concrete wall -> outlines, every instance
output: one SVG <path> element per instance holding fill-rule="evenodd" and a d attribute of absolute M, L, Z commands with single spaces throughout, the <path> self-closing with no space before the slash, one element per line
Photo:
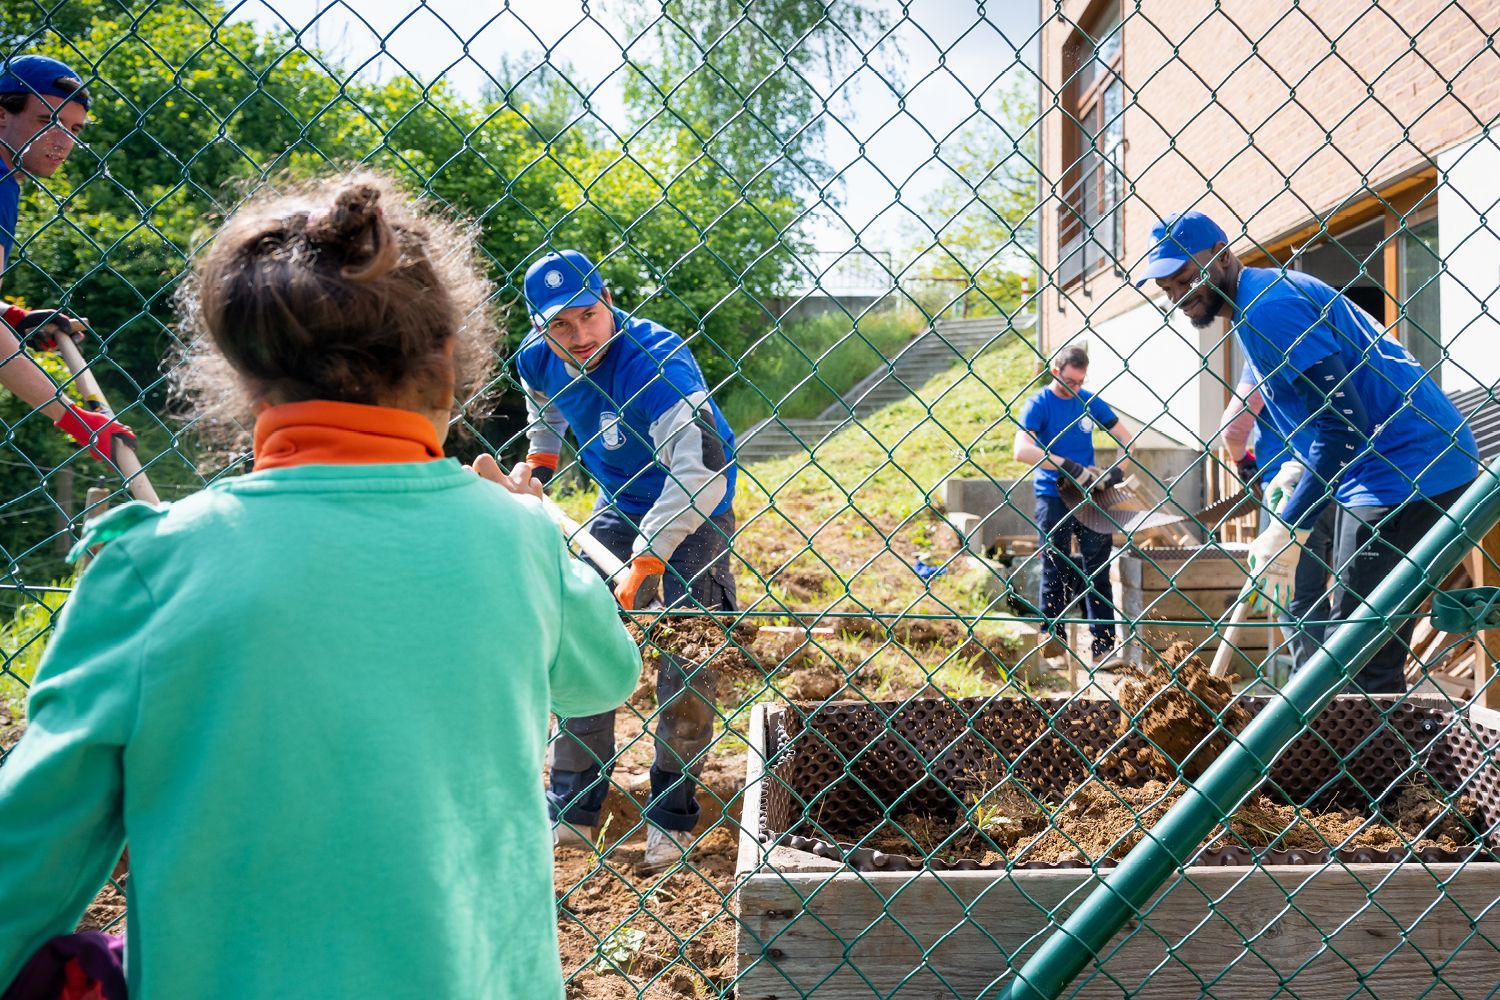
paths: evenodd
<path fill-rule="evenodd" d="M 1092 328 L 1081 337 L 1090 353 L 1089 388 L 1135 423 L 1137 431 L 1146 426 L 1183 445 L 1198 449 L 1215 437 L 1224 406 L 1224 380 L 1228 377 L 1224 343 L 1226 329 L 1221 323 L 1200 331 L 1177 312 L 1165 317 L 1157 304 L 1147 302 Z"/>

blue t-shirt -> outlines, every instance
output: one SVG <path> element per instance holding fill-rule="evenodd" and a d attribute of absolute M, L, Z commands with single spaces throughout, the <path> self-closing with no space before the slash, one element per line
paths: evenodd
<path fill-rule="evenodd" d="M 0 270 L 10 263 L 19 211 L 20 185 L 14 171 L 8 171 L 0 179 L 0 249 L 3 249 L 4 257 L 0 264 Z"/>
<path fill-rule="evenodd" d="M 1266 486 L 1286 462 L 1295 459 L 1300 460 L 1295 450 L 1277 429 L 1264 408 L 1256 415 L 1254 439 L 1252 445 L 1258 464 L 1262 484 Z M 1239 384 L 1244 387 L 1258 388 L 1260 380 L 1253 366 L 1247 363 L 1239 376 Z"/>
<path fill-rule="evenodd" d="M 529 387 L 547 396 L 565 418 L 578 444 L 581 463 L 600 487 L 608 501 L 627 514 L 639 517 L 654 507 L 666 483 L 667 469 L 656 460 L 650 429 L 654 422 L 693 393 L 708 392 L 706 381 L 691 351 L 680 336 L 648 320 L 636 318 L 616 309 L 615 316 L 620 333 L 610 343 L 598 367 L 580 375 L 558 358 L 541 332 L 534 329 L 526 336 L 515 357 L 516 369 Z M 735 493 L 734 435 L 720 409 L 708 400 L 730 464 L 726 470 L 727 490 L 713 516 L 730 511 Z"/>
<path fill-rule="evenodd" d="M 1110 428 L 1118 421 L 1117 414 L 1102 400 L 1086 389 L 1069 398 L 1062 398 L 1049 387 L 1037 393 L 1024 404 L 1020 418 L 1021 427 L 1032 434 L 1038 444 L 1054 458 L 1067 458 L 1086 466 L 1094 464 L 1095 452 L 1092 436 L 1095 426 Z M 1058 496 L 1059 471 L 1048 466 L 1038 466 L 1033 492 L 1039 496 Z"/>
<path fill-rule="evenodd" d="M 1418 496 L 1433 496 L 1467 484 L 1477 476 L 1477 445 L 1468 424 L 1412 355 L 1396 341 L 1384 336 L 1374 318 L 1325 283 L 1301 272 L 1261 268 L 1244 268 L 1236 292 L 1234 330 L 1250 363 L 1259 374 L 1266 415 L 1282 436 L 1297 445 L 1309 433 L 1317 416 L 1295 391 L 1297 377 L 1323 359 L 1336 354 L 1350 373 L 1349 384 L 1364 402 L 1372 429 L 1368 447 L 1349 466 L 1338 483 L 1335 499 L 1345 506 L 1394 506 Z"/>

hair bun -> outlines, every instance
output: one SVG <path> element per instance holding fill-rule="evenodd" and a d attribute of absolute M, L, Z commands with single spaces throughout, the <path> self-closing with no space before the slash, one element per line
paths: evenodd
<path fill-rule="evenodd" d="M 380 204 L 382 191 L 370 183 L 356 182 L 338 192 L 329 209 L 308 211 L 306 237 L 309 243 L 343 261 L 340 271 L 345 280 L 361 283 L 377 280 L 392 271 L 400 262 L 400 251 L 395 235 L 386 221 Z"/>

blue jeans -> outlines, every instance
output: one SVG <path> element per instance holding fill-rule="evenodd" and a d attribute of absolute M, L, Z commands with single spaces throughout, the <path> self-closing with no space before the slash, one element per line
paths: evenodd
<path fill-rule="evenodd" d="M 1115 647 L 1114 610 L 1108 564 L 1112 548 L 1112 536 L 1088 529 L 1071 515 L 1071 511 L 1059 496 L 1040 496 L 1036 498 L 1036 519 L 1041 545 L 1041 611 L 1049 620 L 1068 616 L 1080 600 L 1091 623 L 1092 651 L 1095 657 L 1106 653 Z M 1050 627 L 1060 639 L 1064 639 L 1062 626 L 1054 623 Z M 1075 541 L 1078 551 L 1076 558 L 1072 552 Z"/>
<path fill-rule="evenodd" d="M 682 832 L 693 830 L 701 811 L 696 799 L 696 776 L 701 774 L 704 752 L 712 741 L 715 703 L 716 674 L 707 665 L 686 671 L 676 659 L 662 652 L 658 657 L 655 761 L 650 770 L 651 796 L 644 815 L 650 823 L 667 830 Z M 561 719 L 551 747 L 551 769 L 548 792 L 549 812 L 554 822 L 560 818 L 575 826 L 596 827 L 606 799 L 615 758 L 615 711 L 585 717 Z M 728 543 L 736 526 L 732 511 L 705 522 L 678 546 L 662 579 L 662 598 L 665 605 L 728 611 L 736 610 L 735 584 L 728 556 Z M 628 559 L 639 528 L 628 516 L 601 504 L 592 515 L 587 529 L 621 559 Z"/>

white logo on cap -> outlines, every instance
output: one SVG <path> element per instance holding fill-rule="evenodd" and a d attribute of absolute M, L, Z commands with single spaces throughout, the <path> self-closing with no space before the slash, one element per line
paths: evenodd
<path fill-rule="evenodd" d="M 555 289 L 559 287 L 563 284 L 564 278 L 560 271 L 555 269 L 547 272 L 544 276 L 544 282 L 547 287 Z"/>

